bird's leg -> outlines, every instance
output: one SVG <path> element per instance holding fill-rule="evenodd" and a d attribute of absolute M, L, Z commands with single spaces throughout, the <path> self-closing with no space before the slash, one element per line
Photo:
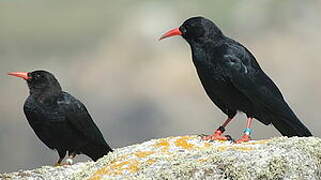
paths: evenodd
<path fill-rule="evenodd" d="M 62 166 L 63 165 L 62 162 L 64 158 L 65 157 L 60 157 L 58 161 L 56 162 L 54 166 Z"/>
<path fill-rule="evenodd" d="M 72 152 L 72 154 L 71 152 L 66 160 L 66 164 L 68 165 L 72 165 L 73 163 L 73 158 L 75 158 L 76 154 L 77 153 Z"/>
<path fill-rule="evenodd" d="M 250 141 L 250 136 L 252 132 L 251 126 L 252 124 L 253 119 L 252 117 L 248 117 L 247 119 L 246 128 L 244 129 L 244 133 L 242 137 L 240 138 L 242 139 L 237 140 L 236 143 L 239 143 L 246 142 Z"/>
<path fill-rule="evenodd" d="M 62 150 L 58 150 L 59 157 L 59 161 L 58 159 L 57 164 L 56 162 L 54 166 L 60 166 L 64 165 L 62 162 L 66 154 L 66 151 Z"/>
<path fill-rule="evenodd" d="M 222 136 L 223 132 L 224 134 L 225 128 L 230 122 L 231 122 L 232 118 L 228 118 L 214 133 L 214 134 L 202 137 L 203 140 L 225 140 L 223 141 L 227 140 L 231 140 L 231 137 L 229 136 Z"/>

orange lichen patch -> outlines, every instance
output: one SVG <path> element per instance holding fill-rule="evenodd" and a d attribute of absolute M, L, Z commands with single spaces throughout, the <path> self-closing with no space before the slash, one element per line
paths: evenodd
<path fill-rule="evenodd" d="M 225 146 L 221 146 L 216 149 L 219 151 L 225 151 L 229 148 Z"/>
<path fill-rule="evenodd" d="M 253 145 L 258 144 L 266 144 L 271 141 L 270 139 L 266 139 L 264 140 L 260 140 L 252 142 L 247 142 L 243 144 L 249 144 Z"/>
<path fill-rule="evenodd" d="M 157 142 L 159 143 L 154 144 L 154 148 L 155 147 L 161 148 L 161 151 L 165 153 L 166 152 L 168 152 L 170 145 L 170 144 L 167 139 L 161 139 Z"/>
<path fill-rule="evenodd" d="M 143 151 L 141 152 L 135 152 L 134 155 L 140 158 L 144 158 L 150 155 L 156 153 L 152 151 Z"/>
<path fill-rule="evenodd" d="M 95 175 L 91 177 L 90 176 L 89 180 L 101 180 L 101 176 L 99 175 Z"/>
<path fill-rule="evenodd" d="M 153 146 L 157 147 L 168 147 L 170 145 L 169 142 L 165 139 L 160 139 L 162 140 L 158 140 L 160 141 Z"/>
<path fill-rule="evenodd" d="M 109 172 L 109 168 L 105 167 L 103 168 L 102 168 L 98 170 L 94 173 L 92 177 L 89 178 L 89 180 L 99 180 L 102 178 L 100 177 L 108 173 Z"/>
<path fill-rule="evenodd" d="M 157 161 L 154 159 L 150 159 L 145 162 L 150 165 L 155 163 Z"/>
<path fill-rule="evenodd" d="M 192 138 L 187 136 L 186 136 L 182 136 L 184 137 L 181 137 L 175 141 L 175 145 L 178 147 L 180 147 L 186 149 L 190 149 L 194 147 L 194 145 L 190 143 L 189 143 L 186 141 Z"/>
<path fill-rule="evenodd" d="M 207 159 L 200 159 L 197 161 L 202 162 L 207 162 L 209 160 Z"/>
<path fill-rule="evenodd" d="M 204 142 L 204 147 L 207 148 L 212 146 L 212 144 L 206 142 L 205 144 Z"/>
<path fill-rule="evenodd" d="M 106 175 L 110 176 L 121 175 L 125 172 L 123 171 L 127 171 L 131 173 L 136 173 L 139 169 L 140 162 L 136 160 L 128 160 L 130 161 L 116 162 L 115 162 L 109 165 L 96 171 L 94 175 L 89 179 L 92 180 L 97 180 L 101 179 L 102 176 Z"/>
<path fill-rule="evenodd" d="M 225 151 L 230 150 L 245 151 L 251 151 L 256 149 L 252 147 L 247 147 L 233 146 L 221 146 L 216 149 L 219 151 Z"/>
<path fill-rule="evenodd" d="M 256 149 L 252 147 L 239 147 L 237 146 L 233 148 L 232 149 L 240 151 L 251 151 Z"/>
<path fill-rule="evenodd" d="M 167 147 L 163 147 L 161 150 L 161 152 L 165 153 L 169 153 L 169 146 Z"/>
<path fill-rule="evenodd" d="M 128 167 L 124 169 L 130 171 L 131 173 L 135 173 L 138 172 L 139 168 L 140 162 L 136 160 L 132 160 L 134 161 L 131 161 Z"/>
<path fill-rule="evenodd" d="M 138 169 L 138 165 L 141 164 L 136 160 L 131 160 L 127 161 L 121 162 L 111 164 L 110 166 L 109 164 L 110 170 L 117 172 L 119 170 L 121 171 L 126 170 L 130 171 L 132 173 L 137 172 L 139 168 Z"/>

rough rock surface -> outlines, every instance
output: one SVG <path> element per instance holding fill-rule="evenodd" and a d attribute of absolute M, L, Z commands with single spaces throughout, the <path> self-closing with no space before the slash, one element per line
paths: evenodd
<path fill-rule="evenodd" d="M 118 149 L 104 157 L 95 163 L 93 162 L 79 163 L 72 166 L 67 166 L 54 168 L 48 166 L 32 170 L 22 171 L 11 173 L 0 174 L 0 179 L 71 179 L 75 180 L 82 179 L 98 180 L 103 179 L 192 179 L 301 179 L 321 179 L 321 139 L 315 137 L 301 138 L 295 137 L 291 138 L 281 137 L 263 140 L 258 140 L 240 144 L 235 144 L 228 142 L 214 141 L 216 142 L 201 141 L 199 136 L 180 136 L 152 140 L 139 144 Z"/>

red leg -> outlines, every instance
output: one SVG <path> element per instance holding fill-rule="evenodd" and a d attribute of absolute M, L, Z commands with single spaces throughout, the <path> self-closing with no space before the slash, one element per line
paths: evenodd
<path fill-rule="evenodd" d="M 250 136 L 252 131 L 251 127 L 253 119 L 252 117 L 249 117 L 247 120 L 246 128 L 244 129 L 244 133 L 242 137 L 240 138 L 242 139 L 237 140 L 236 143 L 239 143 L 246 142 L 250 141 Z"/>
<path fill-rule="evenodd" d="M 225 136 L 222 136 L 223 132 L 224 134 L 225 128 L 232 119 L 233 118 L 228 118 L 223 124 L 223 125 L 218 128 L 214 133 L 214 134 L 202 137 L 203 140 L 229 140 L 229 138 Z"/>

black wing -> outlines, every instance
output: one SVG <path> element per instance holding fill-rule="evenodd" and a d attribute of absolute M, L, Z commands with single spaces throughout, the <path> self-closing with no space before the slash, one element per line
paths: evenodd
<path fill-rule="evenodd" d="M 37 104 L 37 102 L 30 95 L 26 100 L 23 109 L 26 117 L 29 123 L 29 124 L 34 131 L 38 138 L 51 149 L 56 149 L 57 147 L 57 139 L 51 133 L 51 132 L 47 130 L 55 127 L 52 127 L 52 124 L 55 124 L 55 122 L 60 122 L 64 121 L 64 118 L 61 114 L 57 113 L 50 114 Z"/>
<path fill-rule="evenodd" d="M 102 134 L 92 119 L 89 113 L 86 108 L 80 101 L 69 94 L 65 92 L 64 91 L 62 99 L 58 100 L 58 105 L 62 108 L 65 113 L 66 120 L 72 125 L 72 127 L 86 137 L 89 142 L 96 145 L 106 147 L 106 149 L 110 149 L 109 151 L 111 151 L 110 147 L 109 147 L 104 138 Z"/>
<path fill-rule="evenodd" d="M 226 73 L 233 85 L 245 95 L 258 109 L 257 116 L 260 117 L 268 117 L 273 118 L 268 120 L 280 131 L 282 135 L 291 136 L 311 136 L 310 132 L 299 120 L 285 101 L 281 93 L 277 87 L 273 82 L 261 69 L 255 59 L 253 55 L 244 47 L 240 45 L 234 44 L 233 45 L 229 45 L 228 49 L 223 56 L 224 68 Z"/>

